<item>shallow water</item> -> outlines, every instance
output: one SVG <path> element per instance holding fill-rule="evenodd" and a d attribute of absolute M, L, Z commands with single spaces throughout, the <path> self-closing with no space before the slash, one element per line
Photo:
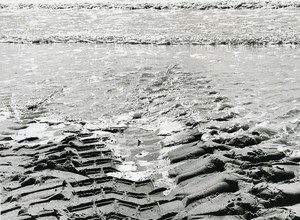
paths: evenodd
<path fill-rule="evenodd" d="M 140 43 L 149 43 L 160 44 L 167 42 L 172 44 L 266 44 L 299 43 L 299 28 L 300 14 L 298 9 L 281 9 L 275 10 L 271 9 L 245 10 L 211 10 L 207 11 L 187 10 L 123 10 L 119 9 L 111 10 L 79 10 L 73 9 L 57 10 L 47 9 L 43 10 L 35 9 L 26 9 L 22 10 L 10 9 L 1 9 L 0 20 L 0 42 L 36 42 L 40 41 L 61 42 L 91 42 Z"/>
<path fill-rule="evenodd" d="M 129 126 L 124 134 L 113 138 L 117 141 L 111 145 L 116 154 L 127 158 L 119 169 L 122 170 L 121 175 L 132 179 L 153 177 L 163 185 L 169 180 L 168 186 L 172 186 L 172 182 L 167 176 L 169 162 L 163 158 L 165 151 L 161 150 L 160 141 L 163 135 L 182 130 L 187 122 L 200 122 L 199 130 L 204 130 L 211 125 L 223 125 L 214 118 L 235 114 L 230 123 L 247 124 L 251 129 L 260 128 L 272 133 L 272 140 L 261 143 L 262 147 L 277 147 L 281 150 L 291 150 L 297 155 L 300 143 L 300 77 L 299 48 L 292 45 L 299 43 L 299 10 L 292 8 L 287 9 L 225 10 L 210 10 L 206 11 L 192 10 L 129 10 L 115 9 L 111 10 L 63 9 L 64 10 L 34 8 L 20 9 L 10 7 L 0 10 L 0 41 L 5 43 L 0 44 L 0 120 L 3 132 L 14 121 L 21 119 L 35 119 L 44 117 L 54 123 L 72 119 L 89 122 L 83 128 L 112 125 Z M 40 128 L 43 141 L 59 139 L 68 125 L 55 129 L 39 125 L 31 132 L 26 130 L 21 136 L 32 135 Z M 268 44 L 268 47 L 222 46 L 220 44 Z M 41 111 L 26 113 L 29 105 L 37 105 L 42 107 Z M 158 46 L 157 44 L 182 44 L 179 46 Z M 140 119 L 132 120 L 134 113 L 140 114 Z M 194 44 L 215 44 L 218 46 L 198 46 Z M 64 44 L 44 44 L 50 42 L 59 42 Z M 283 44 L 286 46 L 270 46 L 273 44 Z M 72 41 L 77 44 L 65 44 Z M 19 44 L 5 44 L 12 42 Z"/>
<path fill-rule="evenodd" d="M 62 117 L 80 119 L 89 121 L 121 115 L 123 119 L 134 112 L 140 111 L 151 116 L 151 110 L 142 100 L 144 95 L 155 94 L 165 89 L 164 107 L 181 103 L 196 119 L 209 117 L 211 113 L 218 113 L 218 106 L 226 104 L 230 105 L 230 111 L 239 114 L 238 120 L 249 123 L 253 126 L 261 125 L 270 127 L 283 134 L 286 144 L 293 146 L 299 145 L 300 85 L 300 66 L 299 59 L 300 53 L 298 48 L 286 47 L 236 47 L 220 46 L 216 47 L 164 46 L 110 45 L 58 44 L 48 45 L 24 45 L 2 44 L 0 52 L 1 80 L 2 107 L 11 111 L 23 109 L 25 105 L 45 101 L 47 110 Z M 215 96 L 226 97 L 223 101 L 215 105 L 208 93 L 212 91 L 219 93 Z M 168 66 L 177 64 L 176 70 L 164 78 Z M 8 114 L 5 110 L 2 117 Z M 49 98 L 52 93 L 53 97 Z"/>
<path fill-rule="evenodd" d="M 294 8 L 270 10 L 269 1 L 265 6 L 253 4 L 254 10 L 244 10 L 220 9 L 205 11 L 181 9 L 174 5 L 165 10 L 142 9 L 132 10 L 121 5 L 109 10 L 101 5 L 95 10 L 87 10 L 90 4 L 83 4 L 81 9 L 65 4 L 61 10 L 55 7 L 29 5 L 4 8 L 0 5 L 0 140 L 1 155 L 0 178 L 8 186 L 21 185 L 28 180 L 35 180 L 33 188 L 44 185 L 43 176 L 62 183 L 63 200 L 47 203 L 49 209 L 66 207 L 72 205 L 82 205 L 84 201 L 94 201 L 88 215 L 103 214 L 96 201 L 104 199 L 106 193 L 95 178 L 109 176 L 125 179 L 151 181 L 151 190 L 163 186 L 163 193 L 173 199 L 174 193 L 190 191 L 185 185 L 193 186 L 195 182 L 178 183 L 186 178 L 198 178 L 199 173 L 222 172 L 204 177 L 204 186 L 199 182 L 190 190 L 209 190 L 218 184 L 214 179 L 220 175 L 220 182 L 231 189 L 236 188 L 235 182 L 242 186 L 238 193 L 229 193 L 223 204 L 214 203 L 210 199 L 217 200 L 227 194 L 209 197 L 209 207 L 217 204 L 218 210 L 224 205 L 226 211 L 231 210 L 234 199 L 240 204 L 253 204 L 242 201 L 241 196 L 257 183 L 234 178 L 237 173 L 268 183 L 274 175 L 274 181 L 286 179 L 285 174 L 300 175 L 298 170 L 285 172 L 285 166 L 295 167 L 291 161 L 298 161 L 300 153 L 300 83 L 299 42 L 299 11 Z M 26 199 L 12 196 L 3 209 L 12 216 L 23 213 L 23 205 L 32 207 L 24 212 L 37 214 L 37 209 Z M 65 180 L 72 181 L 88 178 L 95 180 L 83 187 L 88 197 L 80 200 L 72 185 L 64 187 Z M 238 147 L 228 151 L 211 144 L 211 140 Z M 146 202 L 157 201 L 158 217 L 162 214 L 159 200 L 152 200 L 148 193 Z M 133 215 L 140 216 L 140 202 L 137 202 Z M 205 201 L 200 200 L 197 209 L 206 210 Z M 197 147 L 190 143 L 181 148 L 179 144 L 199 140 Z M 111 210 L 121 211 L 115 198 Z M 108 182 L 120 194 L 114 178 Z M 172 177 L 183 165 L 182 176 Z M 257 170 L 258 178 L 252 167 L 248 168 L 249 160 Z M 134 181 L 128 192 L 136 191 L 136 185 Z M 206 184 L 206 177 L 212 177 L 212 184 Z M 183 155 L 187 156 L 184 161 L 174 161 Z M 190 209 L 188 205 L 182 208 L 185 214 Z M 8 196 L 12 191 L 5 186 L 5 192 Z M 282 154 L 276 150 L 284 151 L 286 157 L 281 160 Z M 206 154 L 195 160 L 190 160 L 202 153 Z M 125 190 L 121 201 L 128 199 Z M 259 199 L 250 210 L 256 210 Z M 12 177 L 19 177 L 18 181 L 11 181 Z M 22 207 L 14 207 L 21 200 Z M 58 161 L 58 166 L 53 166 L 53 161 Z M 24 182 L 19 176 L 28 177 Z M 178 201 L 181 207 L 186 201 Z M 40 167 L 48 172 L 39 172 Z M 264 45 L 267 47 L 257 47 L 253 45 Z M 10 213 L 6 207 L 13 207 Z M 41 199 L 46 198 L 43 191 Z"/>

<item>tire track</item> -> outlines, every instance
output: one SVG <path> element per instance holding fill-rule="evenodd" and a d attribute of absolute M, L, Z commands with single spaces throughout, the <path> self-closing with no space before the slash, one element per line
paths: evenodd
<path fill-rule="evenodd" d="M 230 133 L 231 137 L 223 138 L 215 133 L 210 141 L 204 141 L 203 137 L 208 131 L 199 132 L 196 128 L 182 131 L 168 136 L 162 140 L 162 147 L 170 149 L 167 154 L 175 168 L 169 169 L 169 176 L 175 179 L 177 186 L 166 196 L 164 192 L 168 189 L 161 187 L 156 187 L 152 179 L 136 181 L 110 176 L 110 173 L 118 171 L 115 165 L 124 162 L 107 146 L 108 136 L 95 138 L 93 132 L 87 133 L 81 132 L 67 136 L 58 143 L 27 145 L 9 148 L 1 151 L 1 157 L 14 154 L 28 158 L 18 165 L 24 168 L 23 174 L 13 174 L 6 180 L 1 203 L 2 208 L 1 213 L 4 219 L 12 218 L 28 219 L 59 218 L 63 216 L 68 219 L 97 219 L 101 218 L 114 219 L 187 219 L 207 218 L 218 219 L 253 219 L 270 215 L 267 208 L 272 208 L 273 214 L 280 213 L 286 217 L 290 215 L 290 219 L 296 219 L 296 215 L 292 208 L 282 212 L 282 206 L 298 204 L 298 178 L 300 171 L 297 158 L 291 158 L 275 149 L 260 149 L 259 143 L 265 140 L 264 136 L 253 131 L 250 135 L 248 129 L 241 132 L 235 131 Z M 272 193 L 278 192 L 279 198 L 274 198 L 264 192 L 266 188 Z M 289 185 L 294 185 L 293 190 L 287 189 Z"/>
<path fill-rule="evenodd" d="M 113 137 L 124 137 L 127 127 L 113 127 L 70 131 L 64 130 L 64 137 L 56 142 L 50 140 L 45 144 L 37 136 L 28 136 L 16 141 L 11 133 L 11 142 L 2 141 L 0 156 L 2 161 L 10 159 L 15 164 L 1 164 L 1 168 L 10 167 L 0 174 L 6 177 L 1 200 L 1 216 L 5 219 L 102 219 L 253 219 L 299 219 L 299 177 L 300 171 L 299 158 L 279 151 L 274 147 L 263 147 L 259 145 L 273 138 L 274 134 L 265 130 L 258 130 L 247 124 L 240 124 L 233 120 L 240 116 L 232 111 L 231 107 L 219 108 L 217 112 L 211 111 L 221 104 L 226 105 L 229 100 L 213 90 L 208 79 L 184 72 L 173 74 L 174 68 L 168 68 L 168 70 L 149 82 L 149 86 L 145 87 L 142 95 L 133 97 L 130 103 L 136 109 L 148 102 L 148 109 L 139 114 L 135 114 L 131 121 L 132 131 L 128 137 L 132 142 L 132 133 L 137 133 L 136 138 L 148 141 L 145 147 L 152 144 L 154 138 L 142 132 L 138 133 L 137 127 L 157 125 L 162 116 L 184 126 L 174 127 L 171 123 L 171 129 L 159 129 L 162 150 L 169 161 L 168 174 L 176 183 L 175 189 L 159 188 L 153 179 L 148 178 L 142 181 L 135 181 L 124 178 L 116 178 L 112 174 L 120 171 L 117 165 L 121 165 L 127 161 L 115 153 L 114 148 L 121 147 L 112 141 Z M 204 91 L 201 95 L 201 119 L 197 119 L 189 105 L 184 105 L 185 98 L 171 102 L 182 91 L 181 76 L 198 89 L 200 84 Z M 43 112 L 39 110 L 26 112 L 24 125 L 8 129 L 21 131 L 38 123 L 38 118 Z M 58 129 L 54 124 L 48 123 L 51 129 Z M 144 116 L 147 120 L 139 122 Z"/>
<path fill-rule="evenodd" d="M 11 180 L 16 186 L 13 188 L 4 188 L 7 195 L 2 202 L 2 214 L 5 218 L 10 215 L 17 216 L 25 216 L 24 219 L 40 218 L 44 216 L 59 216 L 61 212 L 65 215 L 75 219 L 93 219 L 97 213 L 118 219 L 124 219 L 124 217 L 135 218 L 151 218 L 155 216 L 158 220 L 161 216 L 174 216 L 178 207 L 181 207 L 181 200 L 174 197 L 166 197 L 163 193 L 166 188 L 158 188 L 154 186 L 153 180 L 137 181 L 132 181 L 124 179 L 107 176 L 110 172 L 114 172 L 118 171 L 114 165 L 121 163 L 120 159 L 114 156 L 111 150 L 110 151 L 100 139 L 89 137 L 93 134 L 83 134 L 72 135 L 67 137 L 57 144 L 43 145 L 34 146 L 26 150 L 26 155 L 32 155 L 30 162 L 22 165 L 25 168 L 24 175 L 19 175 L 13 176 Z M 44 170 L 53 170 L 73 173 L 80 176 L 84 180 L 76 181 L 71 181 L 67 179 L 54 177 L 50 175 L 38 176 L 32 174 L 37 174 Z M 56 211 L 50 212 L 41 210 L 41 205 L 51 208 L 51 203 L 55 203 L 54 207 L 60 207 L 60 212 Z M 13 150 L 21 152 L 26 145 Z M 41 214 L 36 215 L 30 214 L 32 210 Z"/>

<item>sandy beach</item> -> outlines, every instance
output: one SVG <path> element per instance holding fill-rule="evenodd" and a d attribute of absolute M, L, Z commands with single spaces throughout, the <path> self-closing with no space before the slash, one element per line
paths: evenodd
<path fill-rule="evenodd" d="M 1 220 L 16 219 L 182 219 L 276 219 L 285 220 L 300 219 L 300 153 L 300 99 L 299 26 L 300 14 L 298 1 L 155 1 L 46 1 L 0 0 L 0 144 Z"/>

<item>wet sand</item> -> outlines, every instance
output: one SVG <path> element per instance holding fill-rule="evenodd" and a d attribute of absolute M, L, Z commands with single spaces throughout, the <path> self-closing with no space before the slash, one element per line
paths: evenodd
<path fill-rule="evenodd" d="M 15 23 L 23 17 L 28 18 L 33 28 L 15 31 L 16 37 L 10 37 L 14 30 L 7 25 L 1 31 L 2 48 L 7 54 L 1 52 L 3 65 L 0 99 L 0 166 L 1 196 L 1 219 L 283 219 L 300 219 L 299 144 L 299 113 L 297 47 L 277 49 L 279 44 L 295 45 L 298 41 L 279 41 L 270 37 L 265 45 L 276 44 L 273 48 L 269 46 L 265 49 L 234 49 L 230 47 L 195 51 L 186 47 L 169 48 L 171 43 L 149 48 L 132 49 L 141 45 L 132 45 L 122 48 L 105 44 L 117 42 L 100 42 L 119 55 L 101 53 L 98 61 L 96 44 L 93 49 L 81 45 L 96 43 L 79 36 L 76 46 L 58 46 L 47 40 L 55 38 L 33 32 L 38 25 L 27 14 L 26 10 L 40 14 L 47 6 L 31 4 L 9 10 L 17 5 L 2 8 L 8 18 L 17 11 Z M 255 3 L 254 11 L 247 11 L 241 3 L 242 12 L 253 18 L 250 23 L 259 28 L 258 14 L 265 14 L 269 20 L 265 20 L 262 30 L 274 17 L 283 19 L 269 29 L 268 36 L 276 36 L 276 25 L 282 30 L 293 27 L 292 35 L 298 31 L 296 27 L 281 25 L 299 12 L 292 9 L 277 13 L 275 9 L 258 9 L 272 6 L 272 1 L 261 6 Z M 69 5 L 52 5 L 47 18 L 40 22 L 46 25 L 57 9 L 65 9 Z M 59 63 L 58 51 L 71 56 L 63 63 Z M 68 21 L 69 12 L 64 11 L 61 18 L 57 18 L 56 22 Z M 130 13 L 124 16 L 142 16 L 128 10 L 133 8 L 115 6 Z M 242 17 L 242 24 L 246 24 L 246 18 L 234 11 L 232 19 Z M 143 9 L 157 9 L 157 5 L 150 7 L 134 3 Z M 164 12 L 175 10 L 175 17 L 179 15 L 175 9 L 179 7 L 173 5 Z M 7 46 L 6 43 L 26 43 L 34 45 L 19 45 Z M 163 68 L 163 64 L 177 61 L 181 65 L 169 65 Z M 75 28 L 68 24 L 66 34 L 70 34 Z M 193 67 L 196 57 L 205 61 Z M 49 33 L 55 35 L 58 29 L 49 27 Z M 153 11 L 149 10 L 145 13 L 151 21 Z M 200 47 L 187 40 L 183 44 Z M 245 75 L 242 69 L 253 65 Z M 285 7 L 299 7 L 291 2 Z M 148 30 L 164 32 L 165 28 Z M 89 17 L 92 13 L 84 11 L 83 15 Z M 214 28 L 213 36 L 217 36 L 218 28 Z M 227 36 L 234 37 L 236 33 L 230 32 Z M 226 8 L 215 13 L 226 13 Z M 242 33 L 236 39 L 244 39 Z M 233 54 L 239 58 L 227 58 Z M 110 31 L 118 30 L 116 25 Z M 70 40 L 63 40 L 59 43 L 66 43 Z M 96 9 L 102 9 L 98 3 Z M 78 13 L 72 20 L 78 19 Z M 43 39 L 36 42 L 31 39 Z M 185 30 L 178 28 L 178 33 Z M 32 36 L 29 40 L 24 35 Z"/>
<path fill-rule="evenodd" d="M 171 106 L 169 109 L 156 104 L 164 99 L 163 91 L 157 92 L 149 91 L 147 97 L 155 96 L 155 102 L 151 102 L 147 105 L 154 112 L 161 111 L 151 120 L 160 126 L 156 132 L 142 132 L 137 124 L 146 116 L 141 113 L 135 113 L 121 123 L 113 125 L 93 124 L 77 121 L 52 121 L 43 117 L 45 110 L 42 106 L 29 106 L 22 112 L 18 121 L 9 119 L 1 121 L 2 129 L 1 147 L 2 215 L 3 219 L 15 218 L 26 219 L 97 219 L 103 217 L 110 219 L 244 219 L 271 219 L 275 216 L 280 219 L 299 219 L 298 209 L 299 195 L 299 157 L 291 155 L 288 151 L 278 151 L 277 147 L 260 147 L 262 143 L 274 138 L 274 130 L 266 128 L 255 129 L 247 124 L 234 123 L 233 119 L 240 116 L 222 111 L 207 121 L 196 121 L 189 117 L 181 105 Z M 218 105 L 220 95 L 211 90 L 206 97 Z M 133 133 L 136 139 L 128 139 Z M 162 81 L 160 88 L 166 87 Z M 165 122 L 159 120 L 166 117 Z M 204 83 L 209 86 L 209 80 Z"/>

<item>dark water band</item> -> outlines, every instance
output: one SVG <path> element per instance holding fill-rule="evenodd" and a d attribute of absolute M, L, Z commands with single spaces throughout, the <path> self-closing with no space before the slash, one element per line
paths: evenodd
<path fill-rule="evenodd" d="M 300 35 L 286 35 L 282 36 L 278 35 L 263 36 L 227 37 L 217 36 L 219 37 L 206 38 L 194 36 L 188 37 L 179 37 L 181 36 L 173 37 L 140 37 L 118 36 L 100 36 L 78 35 L 55 35 L 38 37 L 34 36 L 30 37 L 26 36 L 6 36 L 2 35 L 0 38 L 0 43 L 32 44 L 42 44 L 65 43 L 80 43 L 103 44 L 125 44 L 148 45 L 229 45 L 233 46 L 242 45 L 254 46 L 275 45 L 300 45 Z"/>
<path fill-rule="evenodd" d="M 294 1 L 283 2 L 277 1 L 244 1 L 240 2 L 224 1 L 218 1 L 216 2 L 189 2 L 167 3 L 115 3 L 111 2 L 107 3 L 71 3 L 63 4 L 65 3 L 51 4 L 22 3 L 18 4 L 0 4 L 0 9 L 12 8 L 17 9 L 52 9 L 56 10 L 63 9 L 114 9 L 137 10 L 145 9 L 160 10 L 167 10 L 190 9 L 197 10 L 226 9 L 258 9 L 265 8 L 272 9 L 289 8 L 287 7 L 296 8 L 300 8 L 300 2 Z"/>

